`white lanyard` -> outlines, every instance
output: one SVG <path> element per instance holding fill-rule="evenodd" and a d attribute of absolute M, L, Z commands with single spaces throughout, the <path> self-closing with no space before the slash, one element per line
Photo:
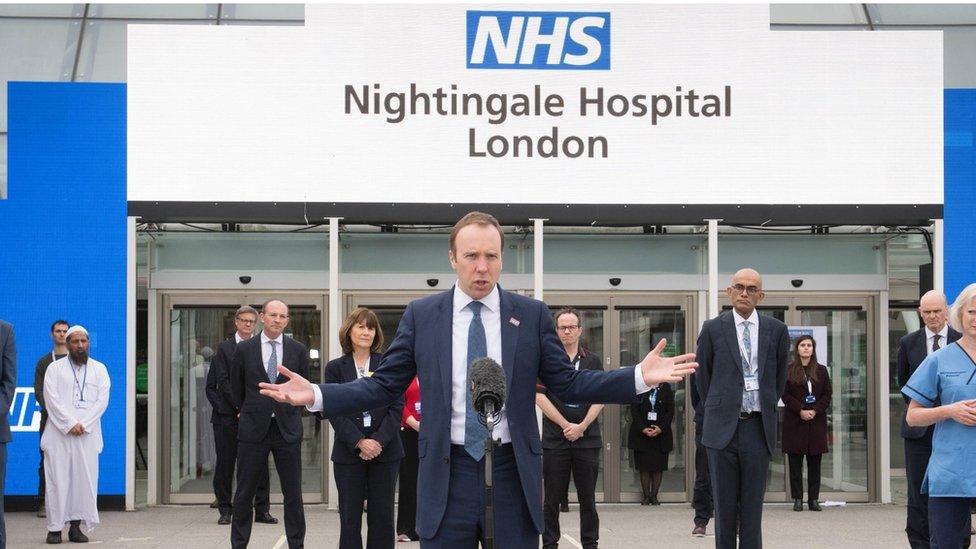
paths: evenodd
<path fill-rule="evenodd" d="M 82 380 L 79 384 L 79 382 L 75 368 L 73 362 L 69 361 L 69 366 L 73 374 L 75 385 L 78 387 L 80 396 L 79 401 L 81 402 L 85 402 L 84 395 L 84 390 L 87 383 L 87 363 L 81 367 L 83 367 L 85 371 Z"/>

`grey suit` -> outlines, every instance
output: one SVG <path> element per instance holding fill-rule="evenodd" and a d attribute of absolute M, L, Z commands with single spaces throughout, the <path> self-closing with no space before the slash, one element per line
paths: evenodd
<path fill-rule="evenodd" d="M 762 547 L 761 520 L 766 475 L 777 437 L 777 403 L 785 387 L 790 343 L 787 328 L 781 321 L 760 314 L 758 325 L 758 368 L 760 416 L 740 420 L 744 382 L 741 353 L 732 310 L 704 323 L 697 343 L 696 358 L 699 368 L 695 376 L 696 387 L 702 399 L 702 443 L 707 449 L 715 510 L 716 548 L 735 548 L 737 528 L 740 532 L 739 540 L 742 548 L 758 548 Z"/>
<path fill-rule="evenodd" d="M 0 413 L 0 466 L 0 549 L 6 547 L 6 535 L 2 501 L 4 497 L 5 473 L 7 458 L 7 444 L 11 439 L 11 433 L 8 420 L 9 410 L 14 397 L 16 386 L 16 353 L 14 335 L 12 325 L 0 319 Z"/>

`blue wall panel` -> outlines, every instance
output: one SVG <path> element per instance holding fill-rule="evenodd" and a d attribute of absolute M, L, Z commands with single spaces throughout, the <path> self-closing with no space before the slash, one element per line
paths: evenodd
<path fill-rule="evenodd" d="M 14 325 L 18 351 L 17 374 L 18 393 L 9 413 L 14 439 L 8 446 L 6 495 L 36 495 L 38 483 L 38 436 L 39 414 L 33 392 L 35 362 L 51 349 L 49 326 L 58 317 L 86 326 L 91 334 L 91 356 L 107 365 L 112 383 L 109 407 L 101 421 L 105 446 L 100 458 L 99 495 L 124 495 L 126 366 L 125 361 L 126 317 L 126 94 L 123 84 L 12 83 L 8 83 L 8 153 L 9 165 L 8 200 L 0 200 L 0 316 Z"/>
<path fill-rule="evenodd" d="M 944 288 L 950 304 L 965 286 L 976 281 L 976 204 L 976 111 L 976 89 L 946 89 L 944 95 L 945 156 L 944 161 L 944 231 L 945 235 Z"/>

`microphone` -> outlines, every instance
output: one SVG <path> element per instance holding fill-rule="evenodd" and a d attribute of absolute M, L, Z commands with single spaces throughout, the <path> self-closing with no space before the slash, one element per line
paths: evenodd
<path fill-rule="evenodd" d="M 497 422 L 499 413 L 505 401 L 507 389 L 505 376 L 502 368 L 497 362 L 490 358 L 485 357 L 474 360 L 469 367 L 468 374 L 468 382 L 473 406 L 479 417 L 487 426 L 491 427 Z"/>

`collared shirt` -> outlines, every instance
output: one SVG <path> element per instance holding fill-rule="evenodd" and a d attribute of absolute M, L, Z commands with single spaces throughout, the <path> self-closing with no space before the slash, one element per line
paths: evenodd
<path fill-rule="evenodd" d="M 474 313 L 468 305 L 474 300 L 460 289 L 455 282 L 453 297 L 452 346 L 452 387 L 451 444 L 464 445 L 466 420 L 467 386 L 467 356 L 468 332 Z M 485 331 L 488 358 L 495 360 L 498 364 L 502 364 L 501 322 L 499 289 L 497 283 L 488 295 L 479 300 L 483 305 L 481 309 L 481 318 Z M 506 411 L 503 406 L 498 424 L 494 427 L 493 435 L 504 444 L 511 441 Z"/>
<path fill-rule="evenodd" d="M 925 329 L 926 339 L 926 346 L 927 356 L 932 354 L 933 340 L 937 332 L 932 332 L 926 325 Z M 940 336 L 939 343 L 940 348 L 947 346 L 949 344 L 948 339 L 948 323 L 937 333 Z"/>
<path fill-rule="evenodd" d="M 271 346 L 269 342 L 271 340 L 262 330 L 260 337 L 261 337 L 262 363 L 266 370 L 267 364 L 271 356 Z M 276 356 L 278 365 L 283 364 L 284 360 L 283 338 L 283 334 L 279 334 L 279 336 L 273 340 L 277 342 L 276 349 Z"/>
<path fill-rule="evenodd" d="M 735 324 L 740 353 L 740 356 L 746 357 L 750 366 L 749 373 L 758 377 L 758 366 L 759 332 L 758 328 L 759 318 L 758 312 L 754 309 L 749 318 L 744 318 L 733 308 L 733 317 Z M 750 340 L 750 354 L 747 358 L 743 341 L 746 320 L 750 323 L 748 328 Z M 750 410 L 743 409 L 743 411 L 761 411 L 761 405 L 759 399 L 758 390 L 751 392 L 756 396 L 755 400 L 756 406 Z M 746 392 L 743 388 L 743 394 L 745 397 Z M 742 371 L 745 377 L 746 372 Z"/>
<path fill-rule="evenodd" d="M 239 332 L 235 332 L 234 336 L 235 338 L 235 343 L 239 344 L 240 343 L 246 339 L 242 338 Z"/>

